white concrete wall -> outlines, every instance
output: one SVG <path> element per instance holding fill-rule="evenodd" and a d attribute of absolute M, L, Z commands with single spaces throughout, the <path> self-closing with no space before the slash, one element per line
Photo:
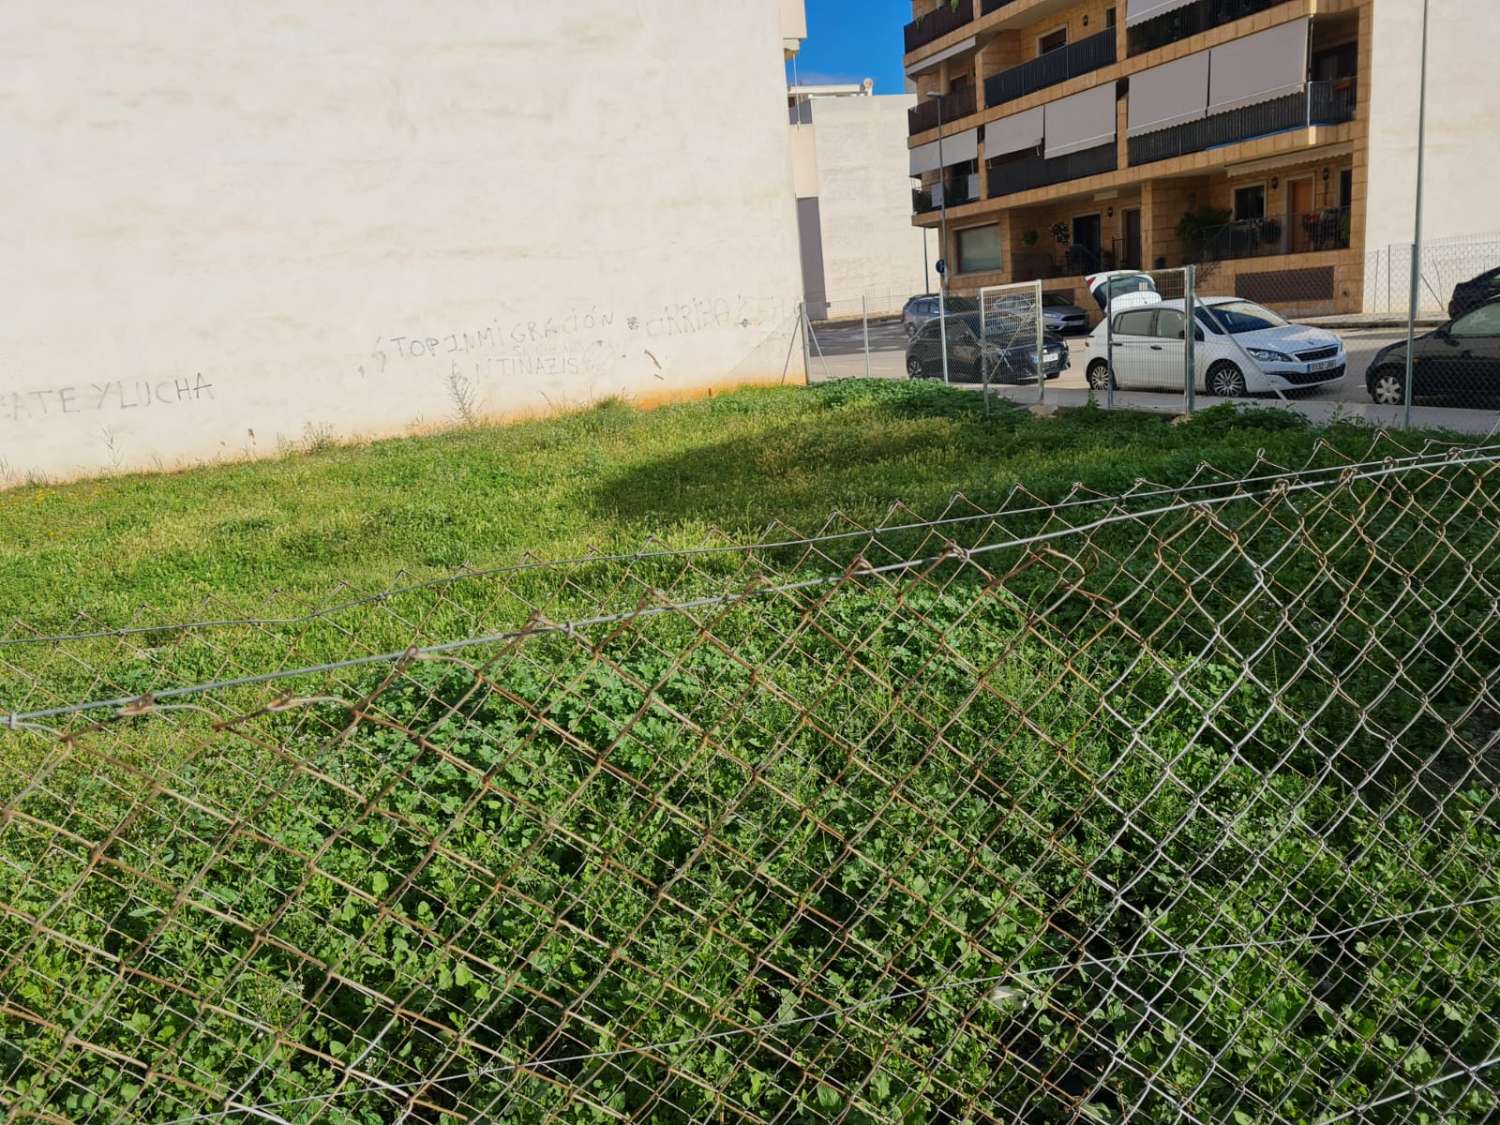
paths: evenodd
<path fill-rule="evenodd" d="M 1436 246 L 1423 260 L 1428 285 L 1448 292 L 1423 297 L 1429 304 L 1445 303 L 1454 283 L 1500 262 L 1493 255 L 1493 235 L 1500 231 L 1500 212 L 1495 209 L 1495 184 L 1500 178 L 1500 147 L 1494 143 L 1495 123 L 1500 117 L 1500 85 L 1495 72 L 1496 49 L 1500 47 L 1500 5 L 1493 0 L 1445 0 L 1432 4 L 1428 46 L 1424 236 L 1436 244 L 1455 239 L 1490 244 L 1466 249 Z M 1372 259 L 1395 243 L 1396 273 L 1410 264 L 1408 248 L 1413 236 L 1421 43 L 1421 3 L 1417 0 L 1374 0 L 1373 75 L 1360 75 L 1360 95 L 1371 111 L 1366 248 Z M 1377 305 L 1384 301 L 1386 263 L 1381 263 Z M 1373 263 L 1367 278 L 1367 299 L 1375 280 Z"/>
<path fill-rule="evenodd" d="M 575 0 L 567 4 L 307 0 L 9 0 L 0 7 L 0 242 L 6 261 L 0 307 L 0 476 L 73 474 L 269 453 L 308 434 L 379 435 L 460 417 L 544 411 L 619 392 L 644 398 L 682 394 L 707 385 L 782 378 L 800 290 L 782 53 L 782 0 L 684 0 L 668 5 Z"/>
<path fill-rule="evenodd" d="M 831 302 L 830 315 L 859 315 L 861 297 L 869 298 L 871 311 L 899 310 L 907 297 L 923 291 L 923 233 L 911 225 L 911 186 L 907 140 L 907 110 L 915 104 L 914 95 L 820 98 L 812 100 L 813 130 L 816 137 L 817 194 L 820 204 L 826 295 Z M 936 242 L 934 238 L 931 258 L 936 261 Z"/>

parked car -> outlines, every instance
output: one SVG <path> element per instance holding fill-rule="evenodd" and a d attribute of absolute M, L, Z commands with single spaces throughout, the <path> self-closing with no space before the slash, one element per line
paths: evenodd
<path fill-rule="evenodd" d="M 908 338 L 912 338 L 923 324 L 939 316 L 940 297 L 936 294 L 925 294 L 911 297 L 904 306 L 902 315 L 903 327 Z M 978 312 L 978 303 L 976 299 L 950 295 L 946 297 L 945 305 L 947 313 L 954 314 Z"/>
<path fill-rule="evenodd" d="M 1102 313 L 1112 307 L 1117 312 L 1127 308 L 1157 303 L 1162 299 L 1154 279 L 1146 272 L 1135 270 L 1114 270 L 1087 276 L 1085 280 Z"/>
<path fill-rule="evenodd" d="M 981 324 L 977 312 L 947 317 L 947 339 L 950 379 L 961 382 L 981 382 L 985 370 L 991 383 L 1036 383 L 1036 348 L 1034 323 L 1017 318 L 992 315 L 985 318 L 983 341 L 980 336 Z M 941 378 L 943 373 L 942 348 L 942 321 L 932 317 L 921 326 L 907 347 L 907 371 L 911 378 Z M 1066 343 L 1053 334 L 1045 333 L 1042 345 L 1042 369 L 1047 379 L 1056 379 L 1068 366 L 1069 354 Z"/>
<path fill-rule="evenodd" d="M 1236 297 L 1200 298 L 1195 307 L 1195 385 L 1211 395 L 1233 398 L 1250 394 L 1296 390 L 1336 383 L 1345 375 L 1346 357 L 1342 340 L 1333 332 L 1290 323 L 1265 307 Z M 1117 310 L 1113 313 L 1114 385 L 1181 390 L 1184 381 L 1185 301 L 1176 299 Z M 1110 375 L 1106 356 L 1108 325 L 1103 320 L 1090 336 L 1090 348 L 1097 356 L 1087 367 L 1088 384 L 1097 391 L 1107 388 Z"/>
<path fill-rule="evenodd" d="M 1448 310 L 1450 318 L 1457 318 L 1469 311 L 1479 307 L 1500 296 L 1500 268 L 1494 268 L 1457 285 L 1449 302 Z"/>
<path fill-rule="evenodd" d="M 1441 396 L 1481 402 L 1500 396 L 1500 296 L 1467 312 L 1413 341 L 1413 397 Z M 1366 379 L 1368 392 L 1378 405 L 1397 405 L 1405 402 L 1407 342 L 1403 339 L 1378 351 L 1370 362 Z"/>
<path fill-rule="evenodd" d="M 1046 330 L 1061 335 L 1087 335 L 1089 331 L 1089 317 L 1086 311 L 1062 295 L 1044 293 L 1042 297 L 1042 315 Z"/>

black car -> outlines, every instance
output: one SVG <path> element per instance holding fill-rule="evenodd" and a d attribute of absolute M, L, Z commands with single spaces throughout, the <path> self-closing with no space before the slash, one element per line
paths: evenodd
<path fill-rule="evenodd" d="M 947 317 L 947 341 L 950 379 L 959 382 L 983 382 L 985 371 L 991 383 L 1032 383 L 1036 381 L 1036 350 L 1034 321 L 998 316 L 987 317 L 982 343 L 980 318 L 976 313 Z M 913 378 L 942 378 L 942 320 L 934 318 L 922 324 L 907 347 L 907 372 Z M 1043 371 L 1047 380 L 1056 378 L 1069 366 L 1068 346 L 1056 335 L 1049 333 L 1043 339 Z"/>
<path fill-rule="evenodd" d="M 909 299 L 904 306 L 902 317 L 904 330 L 909 340 L 913 337 L 923 324 L 939 316 L 940 298 L 938 294 L 923 294 Z M 943 304 L 945 310 L 949 315 L 978 312 L 978 302 L 973 298 L 960 297 L 949 294 Z"/>
<path fill-rule="evenodd" d="M 1457 318 L 1469 311 L 1500 297 L 1500 268 L 1494 268 L 1456 286 L 1448 307 L 1449 318 Z"/>
<path fill-rule="evenodd" d="M 1500 396 L 1500 297 L 1469 311 L 1414 340 L 1412 398 L 1438 396 L 1481 402 Z M 1380 405 L 1397 405 L 1405 402 L 1406 340 L 1401 340 L 1378 351 L 1368 367 L 1367 387 L 1373 400 Z"/>

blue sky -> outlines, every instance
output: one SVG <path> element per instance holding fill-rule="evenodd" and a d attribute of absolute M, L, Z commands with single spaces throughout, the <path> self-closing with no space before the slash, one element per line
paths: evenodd
<path fill-rule="evenodd" d="M 795 62 L 797 80 L 805 84 L 861 81 L 865 77 L 875 78 L 877 95 L 901 93 L 905 87 L 902 66 L 904 25 L 912 20 L 910 0 L 805 0 L 809 36 Z M 793 73 L 789 64 L 788 77 Z"/>

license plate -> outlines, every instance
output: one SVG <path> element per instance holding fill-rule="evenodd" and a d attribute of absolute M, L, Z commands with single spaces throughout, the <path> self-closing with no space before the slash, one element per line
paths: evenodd
<path fill-rule="evenodd" d="M 1309 364 L 1309 372 L 1319 372 L 1329 370 L 1334 368 L 1339 365 L 1337 359 L 1330 359 L 1326 360 L 1318 361 Z"/>

